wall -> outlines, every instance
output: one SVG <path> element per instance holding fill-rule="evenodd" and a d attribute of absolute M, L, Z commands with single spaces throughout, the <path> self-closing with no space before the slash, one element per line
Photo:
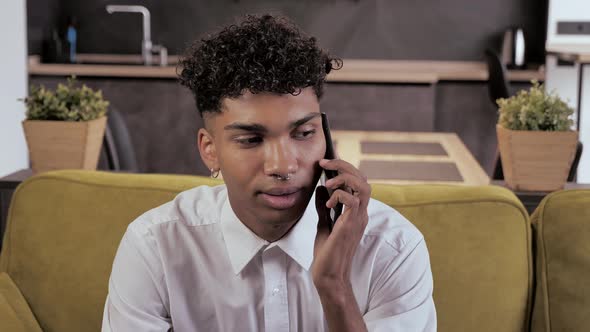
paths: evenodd
<path fill-rule="evenodd" d="M 152 16 L 152 39 L 167 46 L 170 54 L 177 54 L 183 51 L 187 43 L 220 26 L 234 21 L 236 17 L 248 13 L 274 12 L 289 16 L 305 31 L 317 37 L 322 45 L 338 56 L 345 58 L 465 60 L 482 60 L 485 47 L 500 46 L 499 36 L 505 28 L 515 25 L 524 27 L 527 40 L 527 53 L 531 62 L 544 63 L 545 28 L 547 0 L 447 0 L 443 1 L 427 0 L 324 0 L 320 1 L 306 0 L 299 1 L 283 0 L 221 0 L 217 1 L 195 0 L 138 0 L 131 3 L 144 5 L 150 9 Z M 42 36 L 40 31 L 49 30 L 52 25 L 64 26 L 68 15 L 75 15 L 79 22 L 79 51 L 85 53 L 139 53 L 141 37 L 141 16 L 137 14 L 108 14 L 105 10 L 106 4 L 129 4 L 129 1 L 77 0 L 30 0 L 29 17 L 46 17 L 30 22 L 31 52 L 38 52 Z"/>
<path fill-rule="evenodd" d="M 3 48 L 0 64 L 0 87 L 0 143 L 0 177 L 28 166 L 28 160 L 26 144 L 23 133 L 21 122 L 24 118 L 25 111 L 24 104 L 16 99 L 26 97 L 28 85 L 26 63 L 27 50 L 26 39 L 26 17 L 25 0 L 11 0 L 2 3 L 0 13 L 0 39 L 6 47 Z"/>

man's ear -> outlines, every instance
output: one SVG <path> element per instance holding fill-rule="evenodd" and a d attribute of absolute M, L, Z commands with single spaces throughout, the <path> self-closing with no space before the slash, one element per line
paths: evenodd
<path fill-rule="evenodd" d="M 212 168 L 214 171 L 219 170 L 219 163 L 218 159 L 215 145 L 213 137 L 211 133 L 204 128 L 200 128 L 198 132 L 198 146 L 201 158 L 210 171 Z"/>

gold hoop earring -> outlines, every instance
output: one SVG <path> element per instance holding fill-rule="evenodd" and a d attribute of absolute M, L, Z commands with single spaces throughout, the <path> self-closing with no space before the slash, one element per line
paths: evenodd
<path fill-rule="evenodd" d="M 218 169 L 219 170 L 215 170 L 212 168 L 210 169 L 211 173 L 210 177 L 213 178 L 217 178 L 219 176 L 220 170 Z"/>

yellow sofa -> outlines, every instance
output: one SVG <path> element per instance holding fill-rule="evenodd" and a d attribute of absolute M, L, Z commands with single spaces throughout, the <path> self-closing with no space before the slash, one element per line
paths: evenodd
<path fill-rule="evenodd" d="M 533 316 L 533 331 L 548 332 L 571 331 L 590 331 L 590 189 L 561 191 L 548 195 L 541 203 L 532 216 L 532 221 L 536 242 L 536 289 Z"/>
<path fill-rule="evenodd" d="M 178 192 L 199 185 L 216 185 L 219 181 L 197 176 L 130 174 L 79 171 L 56 171 L 35 176 L 22 183 L 15 192 L 10 208 L 7 228 L 0 257 L 0 331 L 99 331 L 112 261 L 121 238 L 129 222 L 145 211 L 172 199 Z M 438 311 L 439 331 L 530 331 L 534 285 L 532 232 L 528 215 L 519 200 L 508 190 L 496 186 L 470 187 L 435 185 L 405 186 L 373 185 L 373 197 L 393 206 L 413 222 L 424 234 L 430 251 L 434 281 L 434 298 Z M 544 328 L 545 319 L 537 319 L 540 328 Z"/>

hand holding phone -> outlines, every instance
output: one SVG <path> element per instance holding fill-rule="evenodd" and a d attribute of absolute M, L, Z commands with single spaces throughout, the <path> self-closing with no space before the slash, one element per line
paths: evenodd
<path fill-rule="evenodd" d="M 324 158 L 327 159 L 335 159 L 336 157 L 333 144 L 331 137 L 328 120 L 326 113 L 322 112 L 321 114 L 322 122 L 322 126 L 325 138 L 326 144 L 326 152 Z M 330 211 L 330 215 L 332 219 L 331 223 L 332 227 L 338 218 L 341 214 L 343 209 L 343 203 L 339 203 Z M 338 172 L 334 170 L 328 170 L 324 169 L 324 174 L 322 180 L 322 184 L 325 184 L 325 180 L 336 177 L 338 174 Z M 330 197 L 333 191 L 329 190 Z"/>
<path fill-rule="evenodd" d="M 332 304 L 334 291 L 340 295 L 345 288 L 338 288 L 350 282 L 350 273 L 357 248 L 363 236 L 369 219 L 368 214 L 368 204 L 370 199 L 371 189 L 366 177 L 353 165 L 343 160 L 335 159 L 335 152 L 326 115 L 322 113 L 322 123 L 326 144 L 326 150 L 325 159 L 319 161 L 319 165 L 323 168 L 322 181 L 323 186 L 318 186 L 315 191 L 315 203 L 318 214 L 317 232 L 313 246 L 313 261 L 310 269 L 313 282 L 321 297 L 328 296 L 321 299 L 323 304 L 327 303 Z M 332 316 L 332 326 L 336 326 L 335 331 L 341 328 L 333 323 L 339 319 L 338 313 Z M 361 325 L 353 330 L 360 330 L 364 324 L 360 312 L 358 316 Z M 350 294 L 350 299 L 354 302 L 354 295 L 350 292 L 344 292 Z M 345 205 L 347 210 L 342 211 Z M 326 178 L 332 179 L 326 182 Z"/>

